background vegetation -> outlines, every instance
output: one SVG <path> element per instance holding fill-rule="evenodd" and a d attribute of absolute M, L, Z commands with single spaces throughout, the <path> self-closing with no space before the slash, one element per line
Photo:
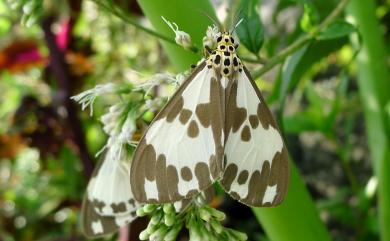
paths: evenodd
<path fill-rule="evenodd" d="M 213 205 L 227 214 L 225 225 L 249 234 L 249 240 L 271 241 L 390 240 L 390 73 L 389 69 L 390 35 L 390 2 L 385 0 L 370 1 L 264 0 L 221 1 L 143 0 L 134 1 L 74 0 L 51 1 L 47 0 L 0 0 L 0 240 L 85 240 L 79 229 L 80 206 L 86 184 L 96 162 L 94 155 L 105 143 L 106 137 L 99 119 L 117 99 L 96 99 L 93 115 L 82 111 L 69 97 L 102 83 L 134 83 L 139 80 L 134 70 L 146 76 L 161 72 L 179 73 L 187 70 L 201 58 L 202 39 L 212 22 L 203 13 L 222 20 L 224 16 L 228 26 L 236 13 L 245 20 L 236 31 L 241 42 L 239 53 L 245 62 L 277 117 L 286 139 L 291 158 L 292 172 L 288 196 L 284 203 L 276 208 L 250 209 L 221 194 L 213 201 Z M 177 23 L 180 29 L 190 34 L 197 51 L 188 51 L 175 44 L 173 31 L 162 21 L 161 16 Z M 128 228 L 106 240 L 135 240 L 145 224 L 144 220 L 138 220 Z"/>

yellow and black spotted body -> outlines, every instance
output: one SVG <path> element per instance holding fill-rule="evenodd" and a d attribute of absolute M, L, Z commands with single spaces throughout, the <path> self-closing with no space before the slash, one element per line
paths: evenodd
<path fill-rule="evenodd" d="M 207 67 L 211 69 L 212 68 L 223 76 L 228 77 L 233 76 L 237 71 L 242 72 L 243 68 L 241 61 L 237 55 L 235 50 L 240 46 L 236 42 L 234 38 L 231 34 L 227 33 L 222 33 L 217 39 L 217 48 L 211 52 L 210 56 L 206 60 Z"/>

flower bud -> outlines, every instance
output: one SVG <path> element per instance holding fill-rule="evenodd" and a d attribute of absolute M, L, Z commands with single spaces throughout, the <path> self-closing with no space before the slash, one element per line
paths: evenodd
<path fill-rule="evenodd" d="M 157 225 L 156 225 L 151 222 L 150 221 L 146 229 L 146 230 L 149 235 L 155 232 L 159 227 L 158 223 Z"/>
<path fill-rule="evenodd" d="M 147 232 L 147 229 L 143 230 L 139 235 L 139 239 L 141 240 L 145 240 L 149 239 L 150 234 Z"/>
<path fill-rule="evenodd" d="M 164 222 L 166 226 L 172 226 L 174 224 L 175 220 L 175 214 L 173 213 L 167 213 L 169 214 L 165 214 L 164 217 Z"/>
<path fill-rule="evenodd" d="M 167 21 L 163 16 L 161 16 L 162 18 L 170 28 L 174 31 L 175 35 L 175 40 L 178 45 L 182 46 L 186 49 L 192 49 L 193 47 L 192 41 L 190 35 L 187 33 L 183 31 L 180 31 L 176 23 Z"/>
<path fill-rule="evenodd" d="M 232 237 L 232 240 L 242 241 L 246 241 L 248 238 L 246 234 L 232 229 L 227 229 L 227 231 L 230 237 Z"/>
<path fill-rule="evenodd" d="M 146 211 L 143 210 L 143 208 L 138 208 L 140 209 L 137 209 L 136 213 L 138 217 L 142 217 L 148 214 L 144 212 Z"/>
<path fill-rule="evenodd" d="M 209 212 L 205 209 L 204 208 L 200 208 L 199 210 L 199 214 L 200 218 L 207 222 L 209 222 L 211 218 L 211 216 L 210 212 Z"/>
<path fill-rule="evenodd" d="M 174 204 L 165 204 L 164 203 L 163 208 L 164 213 L 168 214 L 171 213 L 175 213 L 175 209 L 173 205 Z"/>
<path fill-rule="evenodd" d="M 162 225 L 155 231 L 155 232 L 150 235 L 149 240 L 154 241 L 160 241 L 164 240 L 164 238 L 168 231 L 168 228 L 166 226 Z"/>
<path fill-rule="evenodd" d="M 215 232 L 219 234 L 223 232 L 223 228 L 221 224 L 217 221 L 213 219 L 213 220 L 210 221 L 210 224 L 212 228 Z"/>
<path fill-rule="evenodd" d="M 208 212 L 219 221 L 223 221 L 224 220 L 226 216 L 223 212 L 219 211 L 216 209 L 204 206 L 206 207 L 203 208 L 207 209 Z"/>
<path fill-rule="evenodd" d="M 157 205 L 153 204 L 145 204 L 143 207 L 143 211 L 146 213 L 151 213 L 155 210 L 157 209 Z"/>
<path fill-rule="evenodd" d="M 165 241 L 175 241 L 182 227 L 182 223 L 178 223 L 180 224 L 177 224 L 170 229 L 169 232 L 165 235 L 164 240 Z"/>
<path fill-rule="evenodd" d="M 206 47 L 206 46 L 211 49 L 215 49 L 217 45 L 217 39 L 220 35 L 220 34 L 219 30 L 217 26 L 213 25 L 213 27 L 209 26 L 206 32 L 206 36 L 203 39 L 203 46 Z"/>
<path fill-rule="evenodd" d="M 151 218 L 150 222 L 153 224 L 158 224 L 161 220 L 163 217 L 163 213 L 161 212 L 157 212 L 159 213 L 154 214 Z"/>

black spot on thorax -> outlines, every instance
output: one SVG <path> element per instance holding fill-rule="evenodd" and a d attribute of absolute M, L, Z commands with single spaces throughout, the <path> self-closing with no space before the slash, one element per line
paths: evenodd
<path fill-rule="evenodd" d="M 221 60 L 221 56 L 220 55 L 216 55 L 214 59 L 214 63 L 217 64 L 219 64 Z"/>

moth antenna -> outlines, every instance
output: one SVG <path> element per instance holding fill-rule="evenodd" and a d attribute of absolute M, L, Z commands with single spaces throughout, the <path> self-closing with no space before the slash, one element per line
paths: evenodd
<path fill-rule="evenodd" d="M 233 33 L 240 24 L 242 23 L 243 19 L 244 18 L 241 18 L 230 32 L 230 34 L 234 34 Z"/>
<path fill-rule="evenodd" d="M 216 20 L 209 15 L 205 12 L 203 11 L 199 11 L 214 23 L 213 24 L 217 26 L 220 31 L 222 30 L 222 26 L 219 22 L 219 21 Z"/>
<path fill-rule="evenodd" d="M 230 25 L 229 25 L 231 29 L 233 29 L 235 25 L 236 21 L 237 23 L 238 15 L 239 17 L 242 9 L 240 7 L 240 9 L 236 11 L 230 20 Z"/>

